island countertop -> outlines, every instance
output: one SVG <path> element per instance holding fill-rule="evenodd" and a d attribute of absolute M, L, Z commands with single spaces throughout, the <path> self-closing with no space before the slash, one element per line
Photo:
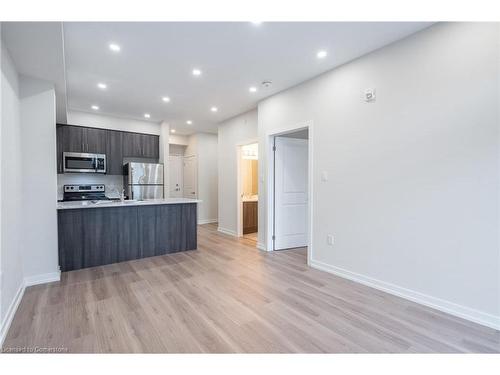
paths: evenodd
<path fill-rule="evenodd" d="M 163 199 L 147 200 L 140 201 L 136 200 L 114 201 L 116 200 L 84 201 L 77 201 L 57 202 L 57 210 L 78 209 L 96 208 L 115 207 L 123 207 L 140 206 L 155 205 L 178 204 L 200 203 L 202 201 L 197 199 L 183 198 L 167 198 Z"/>

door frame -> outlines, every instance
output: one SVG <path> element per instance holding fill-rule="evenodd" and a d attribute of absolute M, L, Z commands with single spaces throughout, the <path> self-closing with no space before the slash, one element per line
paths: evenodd
<path fill-rule="evenodd" d="M 236 229 L 236 233 L 237 237 L 243 237 L 243 221 L 242 216 L 243 212 L 242 189 L 241 163 L 241 155 L 242 147 L 247 145 L 254 144 L 259 144 L 258 138 L 250 138 L 242 142 L 238 142 L 236 145 L 236 159 L 237 163 L 236 170 L 236 178 L 237 182 L 236 187 L 236 204 L 237 210 L 236 222 L 237 224 Z M 260 191 L 259 185 L 260 185 L 258 181 L 258 189 Z M 259 149 L 259 156 L 260 154 L 260 147 Z M 260 170 L 258 174 L 260 176 Z M 258 190 L 258 194 L 261 192 Z M 259 163 L 260 158 L 258 158 Z"/>
<path fill-rule="evenodd" d="M 275 183 L 274 178 L 275 174 L 275 170 L 273 149 L 275 137 L 303 130 L 308 129 L 308 224 L 309 228 L 307 254 L 307 262 L 310 266 L 313 250 L 313 193 L 314 189 L 313 178 L 313 150 L 314 148 L 313 121 L 309 120 L 294 125 L 290 125 L 267 133 L 265 139 L 266 143 L 265 148 L 266 152 L 267 176 L 267 194 L 266 201 L 267 205 L 266 216 L 266 251 L 274 251 L 274 239 L 273 241 L 275 218 Z"/>

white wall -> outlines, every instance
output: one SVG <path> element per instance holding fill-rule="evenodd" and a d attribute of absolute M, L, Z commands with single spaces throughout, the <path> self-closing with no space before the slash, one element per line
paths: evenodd
<path fill-rule="evenodd" d="M 23 214 L 22 225 L 23 231 L 22 236 L 24 277 L 28 279 L 53 278 L 59 273 L 58 256 L 57 222 L 56 201 L 57 172 L 56 149 L 56 131 L 55 90 L 52 84 L 31 78 L 21 77 L 20 82 L 21 110 L 22 168 L 22 194 Z"/>
<path fill-rule="evenodd" d="M 257 139 L 257 110 L 255 109 L 228 120 L 218 125 L 218 170 L 219 202 L 218 213 L 219 221 L 218 225 L 220 230 L 230 234 L 237 235 L 237 145 Z M 263 233 L 259 233 L 259 243 Z M 259 160 L 259 175 L 261 174 Z M 259 191 L 261 187 L 259 184 Z"/>
<path fill-rule="evenodd" d="M 169 139 L 169 143 L 171 144 L 187 146 L 189 142 L 189 136 L 182 135 L 170 134 Z"/>
<path fill-rule="evenodd" d="M 76 111 L 68 111 L 68 124 L 73 125 L 87 126 L 92 127 L 109 129 L 123 131 L 127 131 L 148 134 L 160 135 L 161 127 L 158 123 L 124 118 Z"/>
<path fill-rule="evenodd" d="M 217 222 L 218 213 L 217 210 L 218 206 L 217 159 L 217 135 L 206 133 L 196 133 L 187 137 L 187 144 L 184 151 L 184 156 L 197 156 L 197 198 L 203 201 L 198 204 L 198 223 L 201 224 L 212 222 Z"/>
<path fill-rule="evenodd" d="M 259 104 L 259 144 L 261 171 L 267 171 L 267 134 L 310 121 L 314 124 L 311 139 L 313 150 L 313 244 L 311 265 L 322 268 L 489 325 L 500 327 L 499 195 L 499 29 L 497 24 L 449 23 L 439 24 L 408 38 L 351 62 L 319 77 L 274 96 Z M 260 191 L 259 214 L 259 235 L 266 226 L 265 188 Z M 362 92 L 370 86 L 377 89 L 377 102 L 367 103 L 362 102 Z M 335 246 L 327 246 L 326 236 L 330 233 L 335 235 Z M 321 182 L 321 171 L 329 172 L 329 182 Z"/>
<path fill-rule="evenodd" d="M 198 170 L 198 199 L 203 200 L 198 206 L 198 223 L 218 222 L 218 185 L 217 176 L 218 172 L 217 163 L 217 135 L 205 133 L 197 133 L 195 136 L 197 140 Z"/>
<path fill-rule="evenodd" d="M 21 245 L 22 211 L 22 159 L 20 113 L 19 86 L 19 79 L 13 63 L 7 51 L 2 44 L 1 57 L 1 105 L 2 109 L 1 144 L 1 251 L 1 297 L 0 326 L 0 340 L 4 337 L 6 330 L 10 313 L 15 309 L 16 295 L 22 286 L 23 280 L 22 249 Z"/>
<path fill-rule="evenodd" d="M 59 271 L 57 253 L 56 184 L 56 115 L 54 87 L 45 82 L 27 77 L 19 77 L 7 50 L 2 47 L 1 66 L 2 131 L 1 144 L 1 245 L 0 344 L 4 339 L 19 302 L 26 286 L 59 279 Z"/>

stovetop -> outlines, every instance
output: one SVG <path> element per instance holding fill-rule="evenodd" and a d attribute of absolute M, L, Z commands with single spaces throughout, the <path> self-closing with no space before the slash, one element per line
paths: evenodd
<path fill-rule="evenodd" d="M 88 185 L 64 185 L 63 201 L 73 201 L 96 200 L 112 200 L 105 195 L 105 185 L 99 184 L 90 184 Z"/>

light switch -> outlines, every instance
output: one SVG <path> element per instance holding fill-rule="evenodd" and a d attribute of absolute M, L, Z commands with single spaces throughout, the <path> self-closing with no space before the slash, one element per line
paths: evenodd
<path fill-rule="evenodd" d="M 326 171 L 322 171 L 321 176 L 321 181 L 326 182 L 328 181 L 328 172 Z"/>
<path fill-rule="evenodd" d="M 331 246 L 335 245 L 334 244 L 334 236 L 332 234 L 328 234 L 327 237 L 327 244 Z"/>

